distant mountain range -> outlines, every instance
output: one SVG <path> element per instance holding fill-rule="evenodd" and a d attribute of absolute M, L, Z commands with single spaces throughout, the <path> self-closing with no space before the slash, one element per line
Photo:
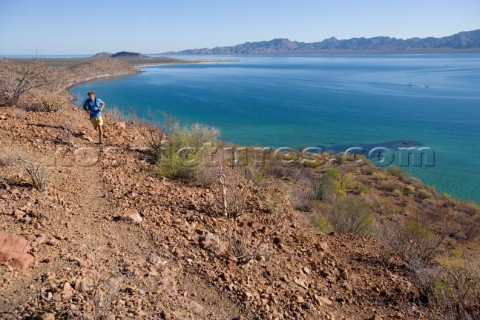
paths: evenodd
<path fill-rule="evenodd" d="M 268 41 L 254 42 L 247 42 L 243 44 L 232 46 L 186 50 L 177 52 L 168 52 L 164 54 L 221 55 L 267 54 L 303 54 L 326 53 L 433 53 L 456 52 L 480 52 L 480 29 L 477 30 L 462 32 L 449 36 L 438 38 L 431 37 L 423 38 L 398 39 L 389 37 L 355 38 L 343 40 L 339 40 L 334 37 L 318 42 L 308 43 L 295 41 L 291 41 L 287 39 L 276 39 Z"/>

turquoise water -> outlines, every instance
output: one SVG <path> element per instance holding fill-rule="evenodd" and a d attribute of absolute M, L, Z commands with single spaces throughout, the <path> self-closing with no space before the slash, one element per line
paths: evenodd
<path fill-rule="evenodd" d="M 134 111 L 142 117 L 150 110 L 162 110 L 174 116 L 182 123 L 204 123 L 220 128 L 224 139 L 246 145 L 271 146 L 311 146 L 337 144 L 379 143 L 397 140 L 412 140 L 421 142 L 435 151 L 435 167 L 402 167 L 428 184 L 435 186 L 438 191 L 450 193 L 458 198 L 480 200 L 480 54 L 462 54 L 458 55 L 337 55 L 226 57 L 241 60 L 236 63 L 222 63 L 144 67 L 144 73 L 121 78 L 88 82 L 72 88 L 72 93 L 83 98 L 91 88 L 109 105 L 117 105 L 121 110 Z"/>

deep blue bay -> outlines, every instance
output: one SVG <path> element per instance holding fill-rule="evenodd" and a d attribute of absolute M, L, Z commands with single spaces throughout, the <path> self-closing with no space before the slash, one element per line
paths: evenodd
<path fill-rule="evenodd" d="M 225 140 L 249 146 L 310 146 L 374 144 L 390 141 L 418 141 L 435 150 L 435 166 L 401 167 L 441 192 L 446 192 L 458 198 L 480 200 L 480 54 L 441 55 L 332 55 L 208 57 L 214 59 L 240 59 L 235 63 L 220 63 L 142 67 L 144 73 L 120 78 L 93 81 L 76 86 L 70 91 L 81 98 L 91 89 L 110 106 L 116 105 L 122 110 L 144 116 L 151 110 L 160 110 L 172 115 L 183 124 L 202 123 L 218 127 Z"/>

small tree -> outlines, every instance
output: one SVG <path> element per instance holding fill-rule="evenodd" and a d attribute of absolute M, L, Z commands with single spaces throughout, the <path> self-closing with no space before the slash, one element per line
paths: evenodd
<path fill-rule="evenodd" d="M 23 94 L 32 90 L 38 88 L 51 84 L 53 81 L 47 78 L 47 68 L 42 64 L 35 60 L 33 63 L 23 64 L 16 64 L 11 62 L 7 62 L 4 68 L 2 77 L 0 80 L 0 107 L 9 107 L 17 104 L 20 98 Z"/>

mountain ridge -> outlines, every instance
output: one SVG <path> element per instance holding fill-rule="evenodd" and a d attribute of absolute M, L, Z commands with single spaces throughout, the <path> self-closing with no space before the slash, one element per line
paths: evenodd
<path fill-rule="evenodd" d="M 238 45 L 209 48 L 191 49 L 174 52 L 167 52 L 163 54 L 186 54 L 213 55 L 220 54 L 224 55 L 235 54 L 304 54 L 327 53 L 426 53 L 461 52 L 480 52 L 480 29 L 460 32 L 453 35 L 438 38 L 432 37 L 421 38 L 417 37 L 405 39 L 398 39 L 394 37 L 379 36 L 368 38 L 363 37 L 346 39 L 339 39 L 332 37 L 316 42 L 309 43 L 305 42 L 293 41 L 286 38 L 278 38 L 267 41 L 247 42 Z"/>

